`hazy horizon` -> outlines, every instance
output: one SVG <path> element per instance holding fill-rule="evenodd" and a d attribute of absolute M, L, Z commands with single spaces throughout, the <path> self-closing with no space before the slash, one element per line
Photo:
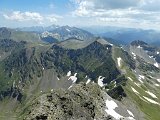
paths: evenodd
<path fill-rule="evenodd" d="M 48 26 L 54 24 L 63 26 L 64 25 L 83 27 L 86 26 L 110 26 L 130 28 L 153 29 L 160 30 L 160 16 L 159 18 L 160 10 L 159 6 L 160 0 L 125 0 L 121 1 L 113 0 L 60 0 L 62 1 L 56 0 L 41 0 L 43 1 L 35 0 L 34 1 L 28 0 L 24 1 L 16 0 L 11 1 L 9 0 L 0 0 L 0 22 L 1 20 L 0 26 L 5 27 L 15 28 L 20 27 L 43 26 Z"/>

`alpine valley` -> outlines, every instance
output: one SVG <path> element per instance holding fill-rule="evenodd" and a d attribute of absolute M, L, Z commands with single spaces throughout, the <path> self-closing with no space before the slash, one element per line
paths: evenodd
<path fill-rule="evenodd" d="M 76 27 L 52 25 L 48 27 L 33 27 L 12 29 L 4 27 L 0 29 L 0 120 L 160 120 L 159 110 L 160 112 L 160 49 L 158 46 L 154 46 L 140 40 L 138 38 L 128 44 L 119 44 L 113 40 L 106 36 L 104 37 L 96 35 Z"/>

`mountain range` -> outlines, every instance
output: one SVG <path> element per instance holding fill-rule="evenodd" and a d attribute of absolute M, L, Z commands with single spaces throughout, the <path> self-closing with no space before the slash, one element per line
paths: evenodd
<path fill-rule="evenodd" d="M 92 26 L 90 27 L 81 27 L 84 29 L 91 32 L 92 33 L 97 35 L 103 37 L 111 38 L 115 43 L 126 45 L 126 44 L 130 44 L 132 41 L 137 40 L 141 40 L 155 46 L 159 46 L 160 44 L 160 31 L 156 30 L 149 29 L 147 30 L 135 28 L 128 28 L 107 26 Z"/>
<path fill-rule="evenodd" d="M 42 27 L 20 28 L 15 29 L 5 28 L 0 28 L 0 112 L 0 119 L 5 120 L 54 120 L 58 119 L 65 120 L 119 120 L 121 119 L 128 120 L 159 120 L 160 100 L 160 48 L 144 41 L 138 40 L 133 40 L 129 39 L 126 44 L 118 44 L 119 39 L 111 39 L 110 36 L 100 36 L 75 27 L 53 25 L 46 28 Z"/>

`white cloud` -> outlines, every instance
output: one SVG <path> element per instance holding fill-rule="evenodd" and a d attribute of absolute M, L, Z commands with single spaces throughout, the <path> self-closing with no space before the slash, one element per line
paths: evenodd
<path fill-rule="evenodd" d="M 86 7 L 84 8 L 89 9 L 89 8 L 92 3 L 92 7 L 94 7 L 96 9 L 112 9 L 127 8 L 136 6 L 141 3 L 142 0 L 122 0 L 124 1 L 120 0 L 72 0 L 70 1 L 77 3 L 75 4 L 79 4 L 81 6 Z"/>
<path fill-rule="evenodd" d="M 53 24 L 54 23 L 58 21 L 58 20 L 64 18 L 60 16 L 55 14 L 45 15 L 41 15 L 40 13 L 36 12 L 28 12 L 30 11 L 24 12 L 18 11 L 14 11 L 8 14 L 4 13 L 3 12 L 3 17 L 8 20 L 14 21 L 25 22 L 34 22 L 40 24 L 48 23 L 48 22 Z"/>
<path fill-rule="evenodd" d="M 115 24 L 115 26 L 119 25 L 124 26 L 133 27 L 137 27 L 148 28 L 153 27 L 160 28 L 156 25 L 160 25 L 159 20 L 160 22 L 160 16 L 159 18 L 160 10 L 160 6 L 159 8 L 160 0 L 123 0 L 123 2 L 120 0 L 79 0 L 77 1 L 75 0 L 77 5 L 77 8 L 72 13 L 73 16 L 75 17 L 88 18 L 88 20 L 93 19 L 95 19 L 96 20 L 98 24 L 108 25 Z"/>
<path fill-rule="evenodd" d="M 34 21 L 39 22 L 43 21 L 44 17 L 43 19 L 43 15 L 42 17 L 39 13 L 35 12 L 24 12 L 24 13 L 19 11 L 15 11 L 10 14 L 3 14 L 4 18 L 9 20 L 24 21 L 29 21 L 33 20 Z"/>
<path fill-rule="evenodd" d="M 160 0 L 70 0 L 69 8 L 64 12 L 63 17 L 56 14 L 42 14 L 37 12 L 25 11 L 27 12 L 16 11 L 1 13 L 2 16 L 1 19 L 7 19 L 7 20 L 3 22 L 14 23 L 17 21 L 16 24 L 18 23 L 28 25 L 28 23 L 32 25 L 39 24 L 43 24 L 47 25 L 52 24 L 65 24 L 82 26 L 101 25 L 108 25 L 117 26 L 128 27 L 153 28 L 160 29 L 160 9 L 159 4 L 160 6 Z M 52 11 L 57 9 L 55 5 L 51 3 L 52 4 L 48 4 L 48 9 L 49 7 Z M 66 14 L 65 15 L 66 12 L 70 12 Z"/>
<path fill-rule="evenodd" d="M 141 0 L 142 2 L 140 3 L 144 3 L 140 6 L 138 6 L 140 10 L 141 9 L 149 11 L 160 11 L 160 6 L 159 8 L 160 2 L 160 0 Z"/>
<path fill-rule="evenodd" d="M 87 16 L 91 15 L 92 9 L 94 6 L 94 4 L 92 2 L 88 1 L 83 1 L 79 3 L 79 5 L 78 9 L 74 12 L 75 15 L 80 16 Z"/>
<path fill-rule="evenodd" d="M 62 19 L 63 17 L 58 15 L 52 14 L 53 15 L 49 15 L 45 18 L 48 20 L 53 23 L 58 21 L 58 19 Z"/>

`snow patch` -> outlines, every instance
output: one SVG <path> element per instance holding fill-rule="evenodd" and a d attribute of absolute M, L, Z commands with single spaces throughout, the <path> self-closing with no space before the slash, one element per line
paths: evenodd
<path fill-rule="evenodd" d="M 138 76 L 142 79 L 145 79 L 145 76 L 141 75 Z"/>
<path fill-rule="evenodd" d="M 131 111 L 127 110 L 127 112 L 128 112 L 130 116 L 134 117 L 133 113 Z"/>
<path fill-rule="evenodd" d="M 70 70 L 67 74 L 68 77 L 71 76 L 71 72 Z"/>
<path fill-rule="evenodd" d="M 66 28 L 66 29 L 69 33 L 71 30 L 70 30 Z"/>
<path fill-rule="evenodd" d="M 159 54 L 160 52 L 157 51 L 157 54 Z"/>
<path fill-rule="evenodd" d="M 156 79 L 150 75 L 149 77 L 153 79 Z"/>
<path fill-rule="evenodd" d="M 159 103 L 147 97 L 143 96 L 143 98 L 144 98 L 149 102 L 155 104 L 160 105 Z"/>
<path fill-rule="evenodd" d="M 160 84 L 160 79 L 158 79 L 157 80 Z"/>
<path fill-rule="evenodd" d="M 134 58 L 135 59 L 136 59 L 136 55 L 133 51 L 132 54 Z"/>
<path fill-rule="evenodd" d="M 145 102 L 150 103 L 148 101 L 140 96 L 138 97 Z"/>
<path fill-rule="evenodd" d="M 122 58 L 118 57 L 120 58 L 117 58 L 117 61 L 119 68 L 121 65 Z"/>
<path fill-rule="evenodd" d="M 160 85 L 159 84 L 155 84 L 155 86 L 159 87 Z"/>
<path fill-rule="evenodd" d="M 101 88 L 102 87 L 104 86 L 103 81 L 103 79 L 106 77 L 99 76 L 98 79 L 98 84 Z"/>
<path fill-rule="evenodd" d="M 149 56 L 149 58 L 153 58 L 153 56 Z"/>
<path fill-rule="evenodd" d="M 130 77 L 127 78 L 132 81 L 134 80 Z"/>
<path fill-rule="evenodd" d="M 113 46 L 113 44 L 109 43 L 109 45 Z"/>
<path fill-rule="evenodd" d="M 57 76 L 57 80 L 59 81 L 60 80 Z"/>
<path fill-rule="evenodd" d="M 121 60 L 123 60 L 119 57 L 118 59 L 117 57 L 117 61 L 119 68 L 121 65 Z"/>
<path fill-rule="evenodd" d="M 105 109 L 106 113 L 110 115 L 116 119 L 119 119 L 124 117 L 122 116 L 115 111 L 114 109 L 119 106 L 112 100 L 108 100 L 107 98 L 106 103 L 106 105 L 107 109 Z"/>
<path fill-rule="evenodd" d="M 140 45 L 136 48 L 142 48 Z"/>
<path fill-rule="evenodd" d="M 74 85 L 72 85 L 67 89 L 69 89 Z"/>
<path fill-rule="evenodd" d="M 139 94 L 139 92 L 132 87 L 131 88 L 132 90 L 135 94 Z"/>
<path fill-rule="evenodd" d="M 138 80 L 142 83 L 144 82 L 140 79 Z"/>
<path fill-rule="evenodd" d="M 133 51 L 132 54 L 135 58 L 136 56 L 136 55 Z"/>
<path fill-rule="evenodd" d="M 87 84 L 91 82 L 91 80 L 89 78 L 86 83 Z"/>
<path fill-rule="evenodd" d="M 76 72 L 74 75 L 75 76 L 70 76 L 68 80 L 72 80 L 72 81 L 74 84 L 77 80 L 77 76 L 76 78 L 77 74 Z"/>
<path fill-rule="evenodd" d="M 142 79 L 145 79 L 145 76 L 141 75 L 139 75 L 139 78 L 138 78 L 141 83 L 143 83 Z"/>
<path fill-rule="evenodd" d="M 158 69 L 159 65 L 157 62 L 153 64 L 155 65 L 153 66 L 156 66 Z"/>
<path fill-rule="evenodd" d="M 114 89 L 117 85 L 117 82 L 115 81 L 111 81 L 115 83 L 113 83 L 114 85 Z"/>
<path fill-rule="evenodd" d="M 139 87 L 141 87 L 141 85 L 140 84 L 135 82 L 134 84 Z"/>
<path fill-rule="evenodd" d="M 157 96 L 153 94 L 153 93 L 149 91 L 144 91 L 147 93 L 152 97 L 155 98 L 157 98 Z"/>

